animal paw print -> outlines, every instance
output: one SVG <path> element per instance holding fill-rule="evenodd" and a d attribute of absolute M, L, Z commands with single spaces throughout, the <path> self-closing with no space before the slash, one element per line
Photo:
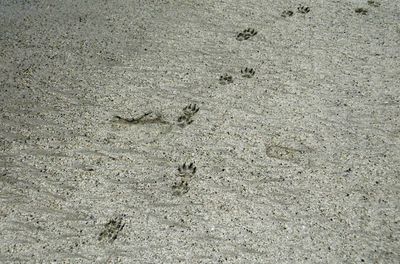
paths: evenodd
<path fill-rule="evenodd" d="M 122 223 L 123 217 L 122 215 L 112 219 L 108 222 L 105 225 L 103 230 L 100 234 L 98 240 L 102 241 L 103 240 L 108 241 L 106 242 L 110 243 L 114 242 L 117 238 L 120 231 L 124 228 L 125 224 Z"/>
<path fill-rule="evenodd" d="M 233 77 L 225 73 L 224 75 L 220 76 L 219 81 L 220 84 L 225 85 L 231 83 L 233 83 Z"/>
<path fill-rule="evenodd" d="M 181 180 L 180 178 L 180 182 L 175 183 L 172 187 L 173 191 L 173 195 L 178 196 L 180 196 L 187 193 L 189 190 L 189 188 L 187 180 L 182 178 Z"/>
<path fill-rule="evenodd" d="M 181 179 L 172 186 L 174 196 L 175 195 L 180 196 L 187 193 L 189 189 L 188 183 L 190 178 L 192 178 L 196 171 L 196 167 L 195 167 L 193 162 L 188 165 L 184 164 L 178 167 L 178 174 L 177 174 L 180 178 Z"/>
<path fill-rule="evenodd" d="M 368 2 L 368 5 L 375 7 L 379 7 L 380 5 L 380 3 L 376 1 L 372 0 L 368 0 L 367 4 Z"/>
<path fill-rule="evenodd" d="M 290 10 L 286 10 L 282 12 L 281 16 L 284 17 L 291 17 L 294 13 L 294 12 Z"/>
<path fill-rule="evenodd" d="M 185 162 L 183 165 L 182 165 L 178 167 L 178 174 L 180 177 L 184 177 L 191 178 L 196 172 L 196 167 L 195 167 L 193 162 L 188 165 L 187 166 Z"/>
<path fill-rule="evenodd" d="M 355 12 L 359 14 L 366 15 L 368 11 L 367 9 L 363 8 L 357 8 L 356 7 Z"/>
<path fill-rule="evenodd" d="M 182 127 L 184 127 L 192 123 L 193 121 L 190 117 L 183 115 L 179 117 L 178 120 L 178 125 Z"/>
<path fill-rule="evenodd" d="M 248 28 L 243 31 L 237 34 L 236 39 L 236 40 L 241 41 L 249 39 L 249 38 L 254 36 L 258 33 L 255 29 L 249 28 Z"/>
<path fill-rule="evenodd" d="M 255 72 L 255 70 L 251 68 L 247 68 L 246 66 L 246 68 L 241 70 L 241 73 L 242 77 L 246 78 L 250 78 L 254 76 Z"/>
<path fill-rule="evenodd" d="M 189 104 L 189 105 L 183 108 L 184 115 L 187 116 L 193 117 L 192 116 L 199 111 L 199 107 L 195 104 Z"/>
<path fill-rule="evenodd" d="M 310 8 L 306 6 L 300 5 L 297 9 L 299 13 L 305 14 L 309 12 L 310 12 Z"/>
<path fill-rule="evenodd" d="M 199 111 L 199 107 L 195 104 L 191 104 L 183 108 L 183 115 L 179 116 L 178 120 L 178 124 L 179 126 L 184 127 L 192 123 L 193 121 L 192 117 Z"/>

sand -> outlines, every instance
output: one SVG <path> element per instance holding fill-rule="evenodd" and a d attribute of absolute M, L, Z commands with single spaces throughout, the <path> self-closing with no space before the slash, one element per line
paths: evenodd
<path fill-rule="evenodd" d="M 97 1 L 47 0 L 15 1 L 0 0 L 0 123 L 0 263 L 386 263 L 399 263 L 400 92 L 400 1 L 263 1 L 257 0 L 191 1 L 187 0 L 171 1 L 107 0 Z"/>

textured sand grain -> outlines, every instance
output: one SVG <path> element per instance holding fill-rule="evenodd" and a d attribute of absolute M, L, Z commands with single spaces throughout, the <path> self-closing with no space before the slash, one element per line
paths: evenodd
<path fill-rule="evenodd" d="M 0 0 L 0 141 L 0 263 L 386 263 L 399 263 L 400 90 L 399 81 L 400 8 L 398 1 L 375 1 L 376 5 L 361 1 L 307 1 L 300 3 L 311 8 L 308 14 L 297 13 L 298 1 L 138 1 L 117 0 L 103 1 L 12 1 Z M 173 195 L 172 187 L 178 179 L 177 167 L 194 161 L 198 171 L 188 180 L 189 191 L 181 196 Z M 177 121 L 186 105 L 195 104 L 200 108 L 189 125 L 179 126 Z M 137 118 L 149 111 L 148 121 L 129 124 L 115 121 L 114 116 Z M 237 41 L 235 36 L 246 28 L 253 28 L 259 32 L 247 40 Z M 253 68 L 256 74 L 251 78 L 242 78 L 241 70 L 246 67 Z M 232 76 L 233 82 L 222 86 L 217 79 L 225 73 Z M 284 10 L 293 10 L 293 16 L 281 17 Z M 366 8 L 366 15 L 355 12 L 355 8 Z"/>

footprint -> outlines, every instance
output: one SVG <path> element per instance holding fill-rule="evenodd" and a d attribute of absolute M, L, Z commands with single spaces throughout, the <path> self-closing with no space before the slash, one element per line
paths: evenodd
<path fill-rule="evenodd" d="M 237 34 L 236 39 L 236 40 L 241 41 L 249 39 L 249 38 L 254 36 L 258 33 L 255 29 L 249 28 L 246 29 L 241 32 Z"/>
<path fill-rule="evenodd" d="M 233 83 L 233 78 L 232 76 L 225 73 L 224 75 L 220 76 L 219 81 L 220 84 L 224 85 L 228 84 Z"/>
<path fill-rule="evenodd" d="M 364 8 L 357 8 L 356 7 L 355 12 L 359 14 L 366 15 L 368 12 L 368 10 Z"/>
<path fill-rule="evenodd" d="M 187 105 L 187 106 L 183 108 L 184 115 L 192 117 L 193 115 L 199 111 L 199 107 L 195 104 L 191 104 Z"/>
<path fill-rule="evenodd" d="M 299 5 L 299 7 L 297 9 L 298 12 L 302 14 L 306 14 L 306 13 L 310 12 L 310 8 L 307 6 Z"/>
<path fill-rule="evenodd" d="M 187 165 L 186 163 L 178 167 L 178 172 L 177 176 L 179 177 L 179 181 L 175 183 L 172 187 L 173 191 L 173 195 L 180 196 L 187 193 L 189 190 L 188 182 L 189 184 L 189 179 L 193 177 L 196 172 L 196 167 L 195 167 L 193 162 L 191 162 L 191 163 Z"/>
<path fill-rule="evenodd" d="M 284 17 L 289 17 L 293 16 L 294 12 L 290 10 L 286 10 L 282 12 L 281 16 Z"/>
<path fill-rule="evenodd" d="M 184 127 L 192 123 L 193 121 L 192 117 L 199 111 L 199 107 L 195 104 L 190 104 L 183 108 L 183 113 L 180 117 L 179 115 L 177 122 L 179 127 Z"/>
<path fill-rule="evenodd" d="M 379 7 L 381 4 L 379 2 L 372 0 L 368 0 L 368 5 L 375 7 Z"/>
<path fill-rule="evenodd" d="M 188 165 L 187 166 L 185 162 L 182 166 L 179 166 L 178 169 L 178 175 L 181 177 L 191 178 L 196 172 L 196 167 L 195 167 L 193 162 Z"/>
<path fill-rule="evenodd" d="M 246 78 L 250 78 L 254 76 L 255 74 L 255 70 L 251 68 L 247 68 L 247 67 L 243 69 L 241 69 L 241 73 L 242 77 Z"/>

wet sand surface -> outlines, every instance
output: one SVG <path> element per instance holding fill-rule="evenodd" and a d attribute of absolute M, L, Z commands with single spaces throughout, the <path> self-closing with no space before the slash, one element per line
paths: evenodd
<path fill-rule="evenodd" d="M 215 1 L 141 1 L 137 0 L 83 1 L 61 0 L 13 1 L 0 0 L 0 122 L 0 263 L 399 263 L 400 87 L 400 3 L 396 1 Z"/>

